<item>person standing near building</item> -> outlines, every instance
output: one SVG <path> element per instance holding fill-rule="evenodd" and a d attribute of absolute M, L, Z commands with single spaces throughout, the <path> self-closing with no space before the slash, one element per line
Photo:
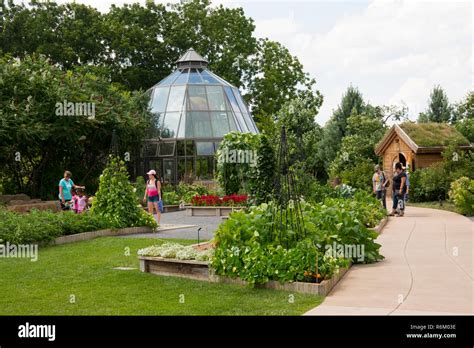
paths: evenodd
<path fill-rule="evenodd" d="M 404 212 L 405 208 L 404 201 L 405 196 L 407 187 L 406 184 L 406 174 L 402 167 L 402 165 L 399 161 L 395 165 L 395 172 L 393 178 L 393 189 L 392 196 L 393 199 L 392 212 L 388 215 L 393 216 L 398 215 L 400 217 L 404 216 Z M 397 209 L 400 205 L 399 213 L 397 214 Z"/>
<path fill-rule="evenodd" d="M 381 200 L 383 206 L 385 210 L 386 208 L 386 191 L 387 181 L 384 172 L 381 170 L 380 165 L 376 165 L 374 169 L 375 170 L 374 174 L 372 178 L 373 188 L 373 192 L 378 200 Z"/>

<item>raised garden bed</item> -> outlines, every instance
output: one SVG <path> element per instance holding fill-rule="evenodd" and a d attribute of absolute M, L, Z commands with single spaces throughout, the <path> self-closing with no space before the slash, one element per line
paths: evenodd
<path fill-rule="evenodd" d="M 19 204 L 9 205 L 6 208 L 7 210 L 22 213 L 27 213 L 33 209 L 40 210 L 50 210 L 54 212 L 58 212 L 61 211 L 59 201 L 40 201 L 36 200 L 30 201 L 13 201 L 13 200 L 9 203 L 15 202 L 19 202 Z"/>
<path fill-rule="evenodd" d="M 209 268 L 208 262 L 204 261 L 186 260 L 170 259 L 159 257 L 152 257 L 140 256 L 140 271 L 159 275 L 172 276 L 201 280 L 217 283 L 223 283 L 243 285 L 248 285 L 248 283 L 237 278 L 224 277 L 215 275 Z M 330 279 L 322 281 L 321 283 L 314 283 L 296 282 L 281 284 L 276 281 L 270 281 L 264 284 L 257 285 L 257 287 L 297 292 L 323 295 L 324 296 L 328 294 L 344 275 L 348 269 L 341 269 L 339 273 Z"/>
<path fill-rule="evenodd" d="M 201 280 L 209 280 L 209 267 L 207 261 L 185 260 L 169 259 L 161 257 L 157 257 L 139 256 L 140 264 L 140 271 L 159 275 L 172 276 Z"/>
<path fill-rule="evenodd" d="M 187 206 L 186 209 L 186 215 L 189 216 L 228 216 L 234 211 L 238 211 L 244 208 L 243 207 L 225 206 Z"/>
<path fill-rule="evenodd" d="M 125 235 L 132 234 L 150 233 L 153 232 L 151 228 L 145 226 L 143 227 L 132 227 L 115 230 L 113 229 L 107 229 L 95 231 L 86 232 L 75 234 L 63 236 L 56 238 L 53 243 L 55 245 L 67 244 L 81 241 L 88 240 L 100 237 Z"/>
<path fill-rule="evenodd" d="M 175 212 L 180 211 L 185 209 L 183 208 L 181 208 L 180 205 L 166 205 L 162 207 L 164 209 L 163 213 Z M 143 208 L 146 212 L 148 209 L 148 207 L 143 207 Z"/>

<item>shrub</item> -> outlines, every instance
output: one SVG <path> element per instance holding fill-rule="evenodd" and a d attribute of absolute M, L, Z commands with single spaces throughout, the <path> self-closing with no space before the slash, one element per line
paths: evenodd
<path fill-rule="evenodd" d="M 156 223 L 152 215 L 145 212 L 137 202 L 135 193 L 132 186 L 129 181 L 129 176 L 123 161 L 118 158 L 111 156 L 108 164 L 100 177 L 99 190 L 97 191 L 91 213 L 99 215 L 106 219 L 113 227 L 120 228 L 138 226 L 149 226 L 155 228 Z"/>
<path fill-rule="evenodd" d="M 368 191 L 372 191 L 372 178 L 374 170 L 374 162 L 369 159 L 361 159 L 351 167 L 344 170 L 339 173 L 334 173 L 336 174 L 332 176 L 338 175 L 342 180 L 342 182 L 351 186 L 358 189 L 362 189 Z"/>
<path fill-rule="evenodd" d="M 9 242 L 13 244 L 28 244 L 40 242 L 49 242 L 62 235 L 61 227 L 57 222 L 56 214 L 48 211 L 39 211 L 33 210 L 28 214 L 23 214 L 11 212 L 1 209 L 0 212 L 0 240 L 4 242 Z"/>
<path fill-rule="evenodd" d="M 46 243 L 53 240 L 58 237 L 66 235 L 103 229 L 112 227 L 107 220 L 100 216 L 92 214 L 87 211 L 81 214 L 77 214 L 68 211 L 56 213 L 48 211 L 43 211 L 33 210 L 29 213 L 23 214 L 7 211 L 0 208 L 0 240 L 7 241 L 15 244 Z"/>
<path fill-rule="evenodd" d="M 338 196 L 338 192 L 334 188 L 327 184 L 323 184 L 315 180 L 310 183 L 310 185 L 305 192 L 304 190 L 304 195 L 307 201 L 314 203 L 318 203 L 323 202 L 326 198 L 330 197 L 334 198 Z"/>
<path fill-rule="evenodd" d="M 435 201 L 446 198 L 450 183 L 450 179 L 444 169 L 444 166 L 442 162 L 438 162 L 429 167 L 417 170 L 410 174 L 410 196 L 415 202 L 424 201 Z"/>
<path fill-rule="evenodd" d="M 443 152 L 443 161 L 432 164 L 430 167 L 417 170 L 410 174 L 410 197 L 414 202 L 431 201 L 436 201 L 440 199 L 446 199 L 452 182 L 464 176 L 469 178 L 474 179 L 474 152 L 469 152 L 461 151 L 452 146 L 448 146 Z"/>
<path fill-rule="evenodd" d="M 458 209 L 460 213 L 467 215 L 474 215 L 474 180 L 470 179 L 466 177 L 462 177 L 457 180 L 451 183 L 451 189 L 449 192 L 449 196 L 450 198 Z"/>
<path fill-rule="evenodd" d="M 162 196 L 163 202 L 165 205 L 177 205 L 181 203 L 181 201 L 177 193 L 173 191 L 170 191 L 166 192 L 162 192 Z"/>

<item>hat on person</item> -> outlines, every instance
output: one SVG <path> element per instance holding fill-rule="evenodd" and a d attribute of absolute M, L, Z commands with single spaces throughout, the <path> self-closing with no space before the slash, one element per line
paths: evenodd
<path fill-rule="evenodd" d="M 380 164 L 379 166 L 378 164 L 374 166 L 374 169 L 375 171 L 380 170 Z"/>
<path fill-rule="evenodd" d="M 151 175 L 149 174 L 156 175 L 156 171 L 154 170 L 151 170 L 145 174 Z"/>

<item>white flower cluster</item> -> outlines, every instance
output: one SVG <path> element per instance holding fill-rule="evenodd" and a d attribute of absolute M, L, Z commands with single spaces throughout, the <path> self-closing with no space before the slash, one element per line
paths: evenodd
<path fill-rule="evenodd" d="M 181 260 L 188 260 L 209 261 L 213 254 L 213 249 L 198 251 L 194 247 L 190 246 L 185 246 L 180 244 L 174 243 L 165 243 L 161 245 L 155 245 L 142 249 L 138 250 L 138 256 L 151 256 L 169 258 L 175 258 Z"/>

